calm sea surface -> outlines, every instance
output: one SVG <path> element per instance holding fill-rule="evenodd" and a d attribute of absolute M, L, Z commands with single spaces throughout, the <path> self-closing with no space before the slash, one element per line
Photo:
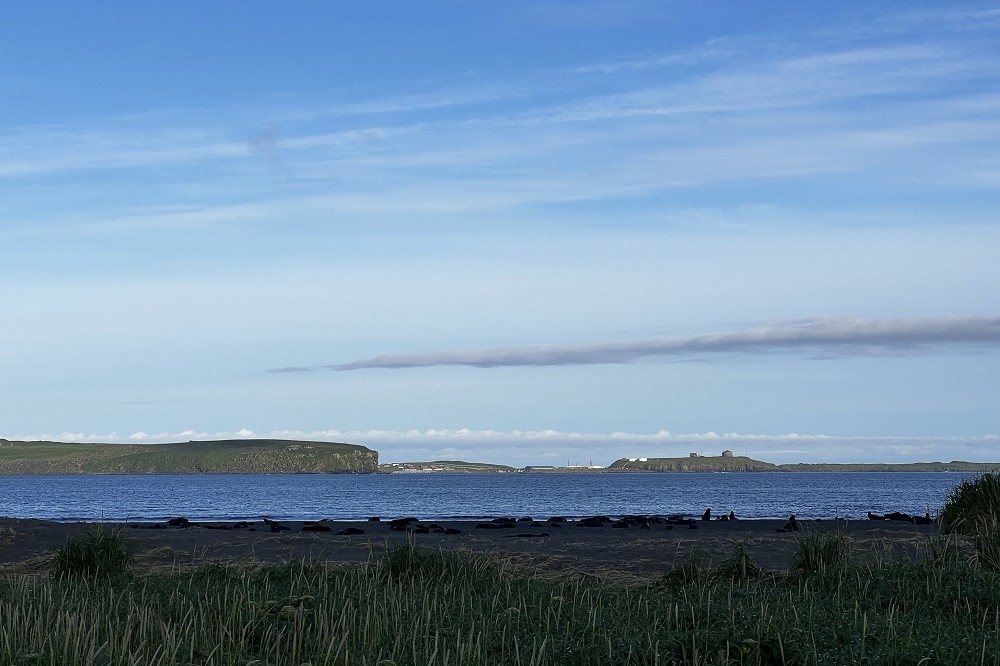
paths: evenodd
<path fill-rule="evenodd" d="M 259 475 L 0 476 L 0 516 L 62 520 L 158 520 L 177 515 L 199 520 L 255 519 L 265 515 L 278 520 L 333 519 L 361 519 L 375 515 L 389 518 L 414 515 L 422 519 L 472 519 L 505 515 L 512 516 L 670 514 L 699 515 L 709 506 L 716 515 L 733 510 L 739 518 L 783 518 L 792 513 L 804 518 L 829 517 L 863 518 L 869 510 L 876 512 L 936 513 L 951 488 L 970 475 L 954 473 L 802 473 L 526 474 Z"/>

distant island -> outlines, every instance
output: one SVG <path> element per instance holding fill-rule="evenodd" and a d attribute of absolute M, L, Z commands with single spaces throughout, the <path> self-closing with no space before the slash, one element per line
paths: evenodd
<path fill-rule="evenodd" d="M 686 457 L 670 458 L 620 458 L 606 467 L 597 465 L 575 466 L 528 466 L 519 468 L 499 464 L 459 461 L 441 461 L 384 463 L 378 466 L 381 473 L 571 473 L 594 472 L 617 473 L 640 472 L 671 473 L 700 472 L 955 472 L 980 473 L 1000 469 L 1000 463 L 986 463 L 961 461 L 906 463 L 862 463 L 856 464 L 814 463 L 776 464 L 725 453 L 719 456 L 690 455 Z"/>
<path fill-rule="evenodd" d="M 477 473 L 518 472 L 518 468 L 510 466 L 497 464 L 460 461 L 450 460 L 439 460 L 441 461 L 418 462 L 386 463 L 379 465 L 379 471 L 383 473 L 412 473 L 425 472 L 448 473 Z"/>
<path fill-rule="evenodd" d="M 342 443 L 264 439 L 193 441 L 180 443 L 148 444 L 69 443 L 45 441 L 13 441 L 0 438 L 0 475 L 131 474 L 173 474 L 228 473 L 264 474 L 275 473 L 375 473 L 378 468 L 378 453 L 364 446 Z"/>
<path fill-rule="evenodd" d="M 810 463 L 776 464 L 757 460 L 744 456 L 735 456 L 727 451 L 720 456 L 691 455 L 678 458 L 624 458 L 617 460 L 608 467 L 608 471 L 629 472 L 958 472 L 979 473 L 991 471 L 1000 468 L 1000 463 L 986 463 L 961 461 L 905 463 L 862 463 L 852 464 L 830 463 Z"/>

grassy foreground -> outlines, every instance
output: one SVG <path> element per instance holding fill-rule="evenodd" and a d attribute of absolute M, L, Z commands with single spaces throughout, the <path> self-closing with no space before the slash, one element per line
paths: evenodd
<path fill-rule="evenodd" d="M 621 586 L 591 579 L 553 579 L 514 569 L 487 555 L 422 550 L 411 545 L 399 547 L 379 561 L 344 567 L 305 562 L 259 567 L 208 565 L 201 568 L 135 576 L 115 553 L 123 543 L 113 539 L 91 540 L 106 556 L 95 558 L 77 553 L 53 558 L 53 576 L 16 574 L 0 579 L 0 664 L 372 664 L 880 664 L 1000 664 L 1000 576 L 991 562 L 978 560 L 974 548 L 956 537 L 932 538 L 924 563 L 879 562 L 862 565 L 850 559 L 848 539 L 838 533 L 803 537 L 789 574 L 760 572 L 737 542 L 730 560 L 711 570 L 692 559 L 665 577 L 641 586 Z"/>

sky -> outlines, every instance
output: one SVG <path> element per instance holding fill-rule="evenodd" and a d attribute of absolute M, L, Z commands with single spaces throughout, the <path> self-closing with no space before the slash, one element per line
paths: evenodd
<path fill-rule="evenodd" d="M 988 2 L 671 2 L 667 1 L 286 3 L 222 2 L 5 3 L 0 13 L 0 437 L 150 443 L 224 437 L 270 437 L 346 441 L 375 448 L 383 462 L 458 459 L 522 465 L 609 464 L 618 457 L 717 455 L 724 449 L 773 462 L 1000 461 L 1000 8 Z"/>

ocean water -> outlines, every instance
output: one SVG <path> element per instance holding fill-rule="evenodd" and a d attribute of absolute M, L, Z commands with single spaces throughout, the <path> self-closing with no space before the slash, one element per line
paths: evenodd
<path fill-rule="evenodd" d="M 391 517 L 415 516 L 425 520 L 475 519 L 499 516 L 532 517 L 647 514 L 699 516 L 709 506 L 717 516 L 732 511 L 742 519 L 786 518 L 791 512 L 802 518 L 865 518 L 867 512 L 937 513 L 952 488 L 970 474 L 953 473 L 796 473 L 504 474 L 278 475 L 198 475 L 0 476 L 0 516 L 71 521 L 153 521 L 181 515 L 193 520 L 239 520 L 268 516 L 277 520 L 362 519 L 372 516 Z"/>

